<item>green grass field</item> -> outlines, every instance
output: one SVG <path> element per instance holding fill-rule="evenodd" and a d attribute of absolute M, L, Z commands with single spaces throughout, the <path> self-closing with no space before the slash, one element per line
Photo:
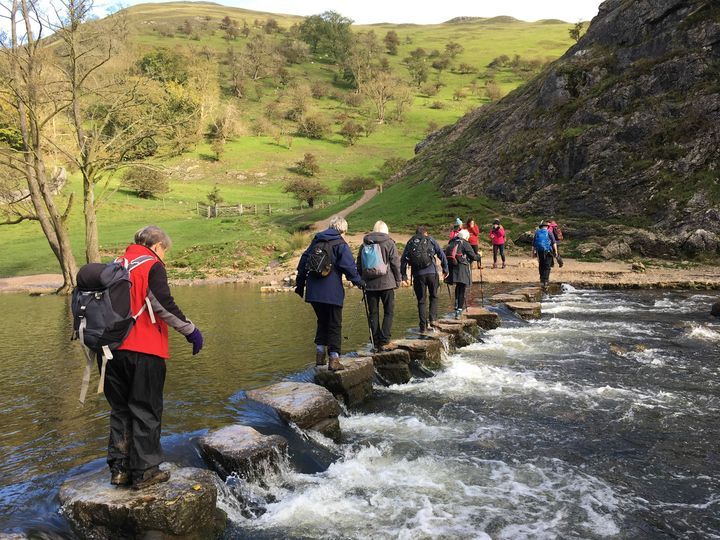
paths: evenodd
<path fill-rule="evenodd" d="M 277 84 L 266 82 L 261 96 L 242 100 L 224 95 L 239 110 L 243 134 L 229 141 L 220 162 L 214 161 L 208 144 L 200 143 L 192 151 L 160 163 L 170 173 L 171 191 L 162 198 L 143 200 L 119 188 L 111 192 L 98 213 L 102 252 L 109 257 L 119 252 L 140 226 L 153 222 L 167 229 L 175 242 L 169 258 L 178 275 L 202 275 L 260 266 L 292 249 L 300 241 L 293 233 L 353 202 L 359 195 L 343 198 L 333 194 L 326 199 L 329 206 L 312 211 L 296 209 L 298 203 L 281 189 L 295 175 L 290 168 L 308 152 L 316 154 L 321 170 L 316 177 L 334 192 L 344 178 L 361 175 L 383 182 L 378 168 L 390 157 L 412 158 L 414 146 L 427 135 L 429 125 L 441 126 L 455 122 L 463 114 L 488 102 L 484 95 L 470 92 L 473 81 L 482 89 L 487 64 L 500 54 L 545 60 L 557 58 L 570 46 L 567 22 L 531 23 L 491 19 L 463 24 L 353 26 L 354 32 L 374 30 L 381 41 L 387 30 L 395 29 L 401 40 L 398 56 L 385 55 L 396 74 L 408 78 L 402 59 L 417 47 L 443 50 L 446 42 L 457 41 L 465 49 L 453 62 L 474 65 L 479 72 L 465 75 L 445 70 L 439 77 L 444 85 L 436 96 L 428 97 L 417 91 L 412 105 L 402 122 L 388 122 L 350 147 L 337 132 L 347 118 L 363 120 L 363 111 L 331 97 L 313 100 L 313 106 L 332 119 L 332 134 L 319 141 L 296 136 L 279 144 L 270 137 L 251 135 L 250 128 L 278 93 Z M 225 14 L 250 26 L 271 16 L 284 28 L 300 21 L 299 17 L 259 13 L 212 4 L 178 2 L 135 6 L 124 11 L 132 41 L 139 54 L 161 48 L 196 53 L 204 46 L 215 52 L 217 63 L 229 46 L 218 27 Z M 409 232 L 420 222 L 443 228 L 458 215 L 473 215 L 480 224 L 489 224 L 503 209 L 491 201 L 479 198 L 442 198 L 431 184 L 400 184 L 391 187 L 349 217 L 352 230 L 369 230 L 376 219 L 385 219 L 393 230 Z M 0 277 L 57 271 L 57 266 L 37 223 L 26 222 L 0 229 Z M 227 203 L 272 205 L 274 214 L 216 219 L 199 217 L 194 208 L 216 184 Z M 341 96 L 353 91 L 333 82 L 337 67 L 317 61 L 288 66 L 291 77 L 310 82 L 321 80 Z M 82 187 L 74 175 L 59 198 L 64 200 L 74 191 L 76 200 L 69 222 L 76 259 L 83 263 Z M 505 94 L 523 83 L 520 76 L 506 68 L 493 75 Z M 187 19 L 198 25 L 196 35 L 187 37 L 176 30 Z M 462 87 L 468 96 L 453 100 L 453 94 Z M 162 35 L 161 28 L 176 29 L 173 36 Z M 238 49 L 244 47 L 243 37 L 231 44 Z M 223 77 L 223 66 L 218 62 L 219 79 Z M 430 108 L 437 101 L 443 108 Z M 431 81 L 439 76 L 432 70 Z"/>

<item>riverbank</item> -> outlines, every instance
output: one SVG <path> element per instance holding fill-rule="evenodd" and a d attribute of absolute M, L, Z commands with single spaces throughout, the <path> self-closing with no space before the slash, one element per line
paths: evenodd
<path fill-rule="evenodd" d="M 678 264 L 674 267 L 662 266 L 659 262 L 644 261 L 644 270 L 633 269 L 633 263 L 615 261 L 589 262 L 566 259 L 563 268 L 554 267 L 550 281 L 565 283 L 578 287 L 609 288 L 679 288 L 720 289 L 720 273 L 715 266 Z M 251 271 L 229 272 L 201 279 L 171 279 L 172 285 L 191 286 L 242 283 L 261 285 L 282 285 L 284 279 L 294 275 L 299 254 L 278 266 Z M 494 269 L 486 256 L 483 270 L 473 269 L 473 280 L 480 283 L 481 275 L 483 283 L 532 283 L 538 281 L 537 262 L 527 254 L 508 255 L 506 269 Z M 62 285 L 62 276 L 58 274 L 40 274 L 36 275 L 0 278 L 0 293 L 19 293 L 40 294 L 51 293 Z M 361 236 L 348 238 L 354 253 L 361 242 Z"/>

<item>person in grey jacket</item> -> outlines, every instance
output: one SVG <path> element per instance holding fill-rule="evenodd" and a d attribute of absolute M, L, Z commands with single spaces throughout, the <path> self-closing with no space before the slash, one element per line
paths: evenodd
<path fill-rule="evenodd" d="M 366 283 L 366 296 L 369 313 L 369 323 L 373 338 L 374 347 L 377 351 L 382 350 L 390 342 L 394 311 L 395 289 L 399 287 L 401 282 L 400 265 L 400 258 L 394 240 L 390 237 L 387 224 L 382 221 L 377 221 L 374 226 L 373 231 L 365 236 L 357 258 L 357 268 Z M 380 302 L 383 307 L 383 321 L 380 325 Z"/>
<path fill-rule="evenodd" d="M 451 284 L 455 284 L 455 305 L 454 303 L 456 317 L 459 317 L 466 306 L 466 289 L 471 285 L 472 281 L 471 261 L 480 261 L 480 255 L 475 253 L 468 241 L 469 233 L 466 229 L 462 229 L 458 234 L 449 244 L 445 252 L 448 259 L 450 271 L 445 283 Z M 454 263 L 450 256 L 455 246 L 457 246 Z"/>

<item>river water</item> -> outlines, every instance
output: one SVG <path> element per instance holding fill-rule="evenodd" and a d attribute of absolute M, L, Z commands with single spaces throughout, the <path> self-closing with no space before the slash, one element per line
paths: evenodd
<path fill-rule="evenodd" d="M 432 378 L 413 380 L 409 385 L 376 388 L 374 399 L 341 419 L 344 440 L 337 445 L 322 437 L 296 432 L 284 425 L 270 409 L 246 400 L 244 390 L 282 379 L 308 380 L 311 376 L 313 312 L 294 296 L 261 296 L 249 286 L 178 288 L 176 299 L 205 332 L 208 346 L 196 359 L 188 355 L 188 345 L 175 335 L 166 391 L 163 444 L 169 461 L 202 467 L 193 441 L 208 429 L 237 421 L 290 438 L 290 453 L 280 469 L 250 483 L 231 479 L 221 490 L 219 505 L 230 515 L 227 538 L 720 538 L 720 325 L 707 314 L 714 296 L 684 291 L 610 292 L 572 289 L 544 301 L 542 319 L 527 324 L 502 311 L 503 325 L 447 359 L 445 369 Z M 108 411 L 101 395 L 81 408 L 76 403 L 82 360 L 76 345 L 67 342 L 70 324 L 64 298 L 6 295 L 1 298 L 6 316 L 0 331 L 0 453 L 0 530 L 39 530 L 67 535 L 70 531 L 58 509 L 58 485 L 70 474 L 103 466 Z M 345 310 L 347 345 L 350 350 L 367 342 L 359 295 L 352 292 Z M 401 334 L 415 323 L 414 302 L 409 290 L 399 292 L 396 334 Z"/>

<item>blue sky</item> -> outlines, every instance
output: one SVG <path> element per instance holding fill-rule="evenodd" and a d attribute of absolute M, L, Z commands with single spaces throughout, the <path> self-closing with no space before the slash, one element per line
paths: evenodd
<path fill-rule="evenodd" d="M 382 22 L 427 24 L 443 22 L 458 16 L 470 16 L 491 17 L 501 15 L 509 15 L 519 19 L 530 21 L 553 18 L 573 22 L 581 20 L 589 20 L 596 15 L 602 0 L 438 0 L 433 1 L 383 0 L 222 0 L 216 2 L 224 5 L 266 12 L 305 15 L 320 13 L 327 10 L 337 11 L 361 24 Z M 101 12 L 114 11 L 118 8 L 147 2 L 149 0 L 97 0 L 96 5 Z"/>

